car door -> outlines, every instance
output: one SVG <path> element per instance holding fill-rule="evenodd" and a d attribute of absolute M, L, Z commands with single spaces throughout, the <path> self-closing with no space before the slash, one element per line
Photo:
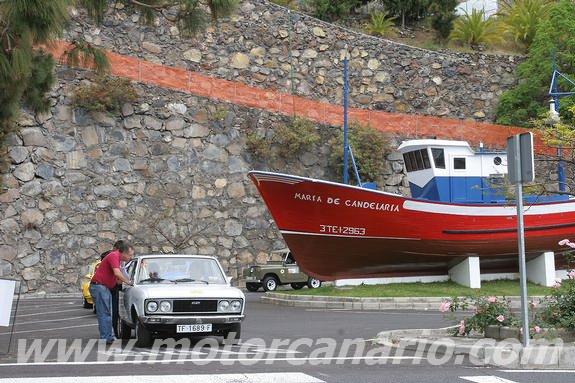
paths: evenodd
<path fill-rule="evenodd" d="M 284 259 L 282 271 L 284 283 L 304 282 L 307 281 L 307 275 L 301 272 L 299 265 L 298 266 L 295 260 L 289 252 Z"/>
<path fill-rule="evenodd" d="M 130 312 L 130 303 L 131 301 L 129 297 L 132 286 L 126 285 L 124 284 L 119 292 L 119 315 L 121 319 L 128 323 L 132 323 Z M 134 281 L 138 260 L 132 259 L 126 266 L 126 271 L 130 279 L 130 280 Z"/>

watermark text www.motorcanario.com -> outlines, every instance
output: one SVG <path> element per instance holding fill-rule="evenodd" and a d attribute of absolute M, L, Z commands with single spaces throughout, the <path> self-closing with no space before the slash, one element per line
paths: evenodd
<path fill-rule="evenodd" d="M 464 353 L 452 338 L 447 337 L 425 342 L 404 340 L 392 343 L 380 344 L 362 339 L 351 339 L 337 340 L 330 338 L 319 338 L 273 339 L 267 342 L 261 338 L 246 339 L 238 345 L 220 344 L 216 338 L 203 338 L 198 340 L 182 339 L 157 339 L 150 348 L 136 348 L 136 340 L 123 341 L 117 340 L 111 345 L 106 345 L 106 341 L 94 339 L 19 339 L 17 347 L 17 362 L 26 364 L 67 363 L 130 363 L 134 364 L 173 363 L 192 363 L 198 365 L 206 365 L 210 363 L 229 365 L 237 364 L 247 366 L 260 363 L 269 364 L 282 361 L 294 366 L 340 364 L 355 364 L 374 365 L 407 363 L 418 364 L 425 362 L 433 365 L 460 364 L 510 366 L 521 364 L 527 359 L 530 363 L 543 364 L 556 359 L 564 346 L 561 339 L 546 341 L 542 340 L 535 346 L 525 349 L 517 339 L 498 340 L 486 338 L 467 345 Z"/>

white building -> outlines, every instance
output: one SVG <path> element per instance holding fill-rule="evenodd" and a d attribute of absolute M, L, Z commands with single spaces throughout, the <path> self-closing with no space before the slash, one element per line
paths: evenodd
<path fill-rule="evenodd" d="M 498 0 L 471 0 L 462 2 L 458 5 L 455 12 L 459 15 L 471 14 L 473 9 L 480 10 L 484 10 L 486 16 L 489 17 L 493 15 L 497 12 L 498 6 Z"/>

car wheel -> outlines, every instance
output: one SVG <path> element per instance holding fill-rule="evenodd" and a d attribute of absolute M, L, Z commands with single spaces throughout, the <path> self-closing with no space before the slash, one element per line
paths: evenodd
<path fill-rule="evenodd" d="M 230 328 L 230 329 L 224 332 L 223 341 L 224 344 L 238 345 L 240 343 L 241 337 L 241 325 L 242 324 L 238 323 L 237 324 L 233 324 Z"/>
<path fill-rule="evenodd" d="M 89 309 L 92 308 L 92 304 L 91 304 L 87 301 L 85 297 L 83 297 L 82 300 L 83 308 Z"/>
<path fill-rule="evenodd" d="M 136 327 L 136 344 L 134 344 L 138 347 L 149 347 L 152 345 L 153 339 L 151 331 L 150 331 L 138 320 Z"/>
<path fill-rule="evenodd" d="M 294 290 L 298 290 L 303 288 L 306 284 L 304 283 L 291 283 L 290 285 Z"/>
<path fill-rule="evenodd" d="M 127 340 L 131 338 L 131 329 L 129 325 L 124 321 L 122 319 L 118 318 L 117 329 L 118 327 L 118 334 L 120 339 Z"/>
<path fill-rule="evenodd" d="M 253 283 L 246 283 L 246 289 L 251 292 L 255 292 L 259 290 L 260 286 L 259 284 Z"/>
<path fill-rule="evenodd" d="M 265 277 L 263 283 L 263 287 L 264 291 L 274 291 L 276 290 L 278 285 L 278 281 L 276 277 L 274 276 L 267 276 L 269 277 Z"/>
<path fill-rule="evenodd" d="M 313 289 L 321 287 L 321 281 L 319 280 L 314 278 L 310 278 L 307 283 L 308 288 Z"/>

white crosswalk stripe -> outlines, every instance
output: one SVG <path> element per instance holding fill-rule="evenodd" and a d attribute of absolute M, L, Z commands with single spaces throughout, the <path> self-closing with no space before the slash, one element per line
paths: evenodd
<path fill-rule="evenodd" d="M 303 373 L 268 373 L 234 374 L 202 375 L 152 375 L 130 376 L 93 376 L 81 377 L 81 383 L 116 383 L 121 379 L 122 383 L 157 383 L 161 377 L 161 383 L 187 383 L 191 382 L 198 383 L 325 383 L 324 381 Z M 80 377 L 41 377 L 39 378 L 0 378 L 0 383 L 77 383 Z"/>
<path fill-rule="evenodd" d="M 517 383 L 514 381 L 495 376 L 468 376 L 466 377 L 459 377 L 462 379 L 477 383 Z"/>

